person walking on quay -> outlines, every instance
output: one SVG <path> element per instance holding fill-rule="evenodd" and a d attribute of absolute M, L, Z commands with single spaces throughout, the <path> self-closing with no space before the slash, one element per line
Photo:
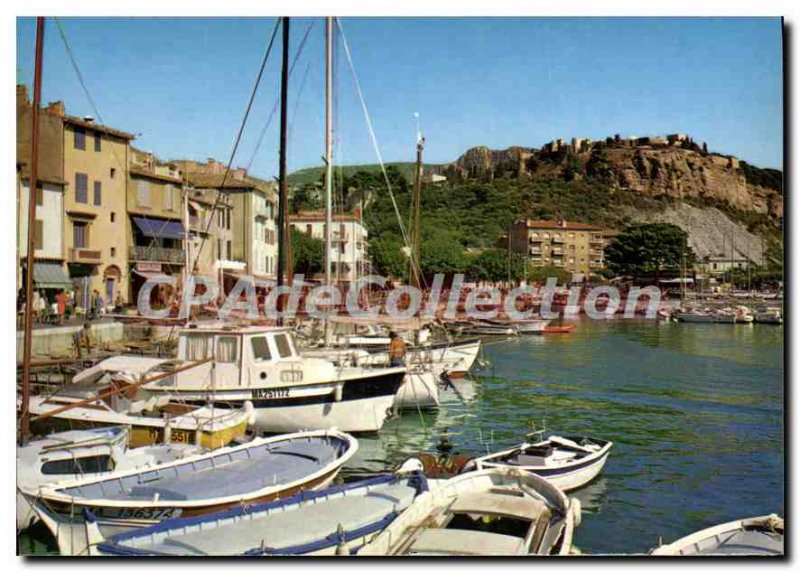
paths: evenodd
<path fill-rule="evenodd" d="M 73 341 L 76 353 L 77 359 L 82 360 L 82 351 L 81 346 L 85 345 L 88 357 L 91 351 L 91 337 L 90 332 L 91 324 L 88 322 L 84 322 L 83 327 L 73 335 Z"/>
<path fill-rule="evenodd" d="M 389 353 L 392 367 L 402 366 L 405 365 L 406 346 L 404 340 L 393 331 L 390 331 L 390 342 Z"/>
<path fill-rule="evenodd" d="M 62 289 L 57 293 L 56 298 L 56 311 L 58 323 L 59 325 L 63 323 L 66 311 L 66 292 Z"/>

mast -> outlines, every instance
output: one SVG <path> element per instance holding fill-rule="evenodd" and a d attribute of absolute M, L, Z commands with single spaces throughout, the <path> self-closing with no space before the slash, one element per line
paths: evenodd
<path fill-rule="evenodd" d="M 33 97 L 31 137 L 31 159 L 29 181 L 28 216 L 26 264 L 26 285 L 24 329 L 22 399 L 19 440 L 20 445 L 26 445 L 30 431 L 30 371 L 32 344 L 32 311 L 34 276 L 36 203 L 36 197 L 38 182 L 39 113 L 41 101 L 41 88 L 43 53 L 44 27 L 44 17 L 37 17 L 34 82 L 34 93 Z"/>
<path fill-rule="evenodd" d="M 326 116 L 325 147 L 325 161 L 326 167 L 325 180 L 325 278 L 327 287 L 332 284 L 331 262 L 332 234 L 332 189 L 333 165 L 332 116 L 332 35 L 333 17 L 326 17 L 325 36 L 326 41 L 325 50 L 326 66 L 325 83 L 325 110 Z"/>
<path fill-rule="evenodd" d="M 419 267 L 421 238 L 420 237 L 420 213 L 422 170 L 423 151 L 425 139 L 418 132 L 416 151 L 417 149 L 414 185 L 414 195 L 412 209 L 412 221 L 411 258 L 410 262 L 411 266 L 410 281 L 412 286 L 419 289 L 420 285 Z"/>
<path fill-rule="evenodd" d="M 277 280 L 278 287 L 284 286 L 284 271 L 287 266 L 287 244 L 289 237 L 287 230 L 287 218 L 288 196 L 286 172 L 287 128 L 289 45 L 289 35 L 290 21 L 288 17 L 283 17 L 283 44 L 281 82 L 280 113 L 279 166 L 279 197 L 278 220 L 278 257 Z M 283 297 L 279 295 L 277 303 L 278 312 L 283 310 Z M 283 319 L 279 316 L 277 324 L 282 325 Z"/>
<path fill-rule="evenodd" d="M 189 192 L 186 180 L 187 174 L 184 173 L 182 188 L 182 201 L 184 232 L 184 254 L 185 258 L 183 276 L 183 291 L 184 299 L 189 294 L 193 295 L 194 292 L 188 293 L 187 289 L 189 281 L 189 277 L 193 271 L 189 266 L 191 258 L 190 245 L 189 218 L 189 209 L 188 196 Z M 185 323 L 188 324 L 189 320 L 189 314 L 188 309 L 185 318 Z"/>

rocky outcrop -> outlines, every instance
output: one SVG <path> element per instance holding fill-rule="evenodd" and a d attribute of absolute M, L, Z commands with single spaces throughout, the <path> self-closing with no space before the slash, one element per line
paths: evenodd
<path fill-rule="evenodd" d="M 583 178 L 600 182 L 614 189 L 623 190 L 654 198 L 666 196 L 678 200 L 692 199 L 712 205 L 725 205 L 743 211 L 767 215 L 778 223 L 783 218 L 783 197 L 779 172 L 745 166 L 735 157 L 707 152 L 705 144 L 699 145 L 685 135 L 676 134 L 662 137 L 621 138 L 617 136 L 594 142 L 586 139 L 572 139 L 569 144 L 561 140 L 548 143 L 540 149 L 513 147 L 503 150 L 492 150 L 486 147 L 473 147 L 452 163 L 435 167 L 436 172 L 458 181 L 473 179 L 489 181 L 499 178 L 575 180 Z M 758 177 L 759 182 L 766 181 L 771 187 L 748 180 L 748 174 L 768 172 L 768 177 Z"/>

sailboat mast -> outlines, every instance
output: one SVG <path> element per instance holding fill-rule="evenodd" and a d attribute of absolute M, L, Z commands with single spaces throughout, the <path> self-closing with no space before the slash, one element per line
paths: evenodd
<path fill-rule="evenodd" d="M 418 133 L 414 187 L 413 216 L 412 237 L 411 276 L 412 285 L 418 289 L 420 286 L 420 266 L 419 268 L 421 242 L 420 231 L 420 210 L 421 194 L 422 166 L 424 143 L 424 138 Z"/>
<path fill-rule="evenodd" d="M 284 272 L 287 266 L 287 243 L 290 237 L 287 228 L 287 222 L 288 192 L 286 175 L 287 127 L 288 87 L 289 51 L 289 37 L 290 21 L 288 17 L 284 17 L 282 31 L 282 60 L 280 110 L 279 168 L 279 197 L 278 220 L 278 253 L 277 282 L 278 287 L 284 286 Z M 283 310 L 283 297 L 279 296 L 277 302 L 279 312 Z M 280 316 L 277 324 L 282 324 L 283 320 Z"/>
<path fill-rule="evenodd" d="M 325 272 L 326 285 L 330 286 L 332 282 L 331 264 L 332 232 L 332 194 L 333 172 L 332 111 L 332 37 L 333 17 L 326 17 L 326 44 L 325 53 L 326 61 L 325 92 L 326 96 L 325 105 L 326 120 L 325 143 L 325 161 L 326 165 L 325 180 Z"/>
<path fill-rule="evenodd" d="M 20 422 L 19 441 L 20 445 L 26 445 L 30 432 L 30 371 L 32 344 L 33 289 L 34 281 L 36 202 L 38 181 L 39 113 L 41 101 L 41 89 L 43 54 L 44 26 L 44 17 L 37 17 L 33 104 L 32 111 L 31 156 L 29 182 L 26 269 L 23 366 L 21 417 Z"/>

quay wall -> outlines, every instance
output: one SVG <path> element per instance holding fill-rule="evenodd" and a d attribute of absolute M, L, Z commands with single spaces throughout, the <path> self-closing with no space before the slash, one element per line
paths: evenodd
<path fill-rule="evenodd" d="M 33 330 L 32 345 L 32 355 L 47 355 L 53 353 L 62 353 L 73 349 L 73 335 L 82 329 L 82 325 L 45 328 L 38 328 Z M 91 324 L 91 337 L 94 344 L 109 342 L 117 342 L 123 340 L 123 324 L 115 322 Z M 23 357 L 24 335 L 23 331 L 17 331 L 17 360 L 21 361 Z"/>

